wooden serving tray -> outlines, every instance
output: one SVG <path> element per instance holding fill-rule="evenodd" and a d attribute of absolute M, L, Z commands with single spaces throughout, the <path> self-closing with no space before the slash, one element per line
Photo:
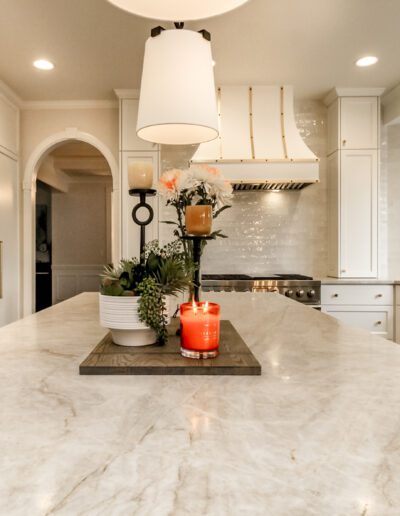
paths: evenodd
<path fill-rule="evenodd" d="M 155 345 L 139 347 L 127 347 L 113 344 L 110 332 L 96 347 L 80 365 L 79 371 L 81 375 L 261 375 L 261 366 L 241 337 L 234 328 L 230 321 L 221 321 L 221 329 L 219 355 L 215 358 L 209 359 L 198 359 L 184 358 L 180 353 L 180 338 L 175 334 L 180 320 L 174 320 L 169 327 L 169 336 L 167 344 L 163 346 Z"/>

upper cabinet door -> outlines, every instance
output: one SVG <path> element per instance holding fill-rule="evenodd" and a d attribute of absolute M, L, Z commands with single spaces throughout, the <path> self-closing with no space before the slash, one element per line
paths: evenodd
<path fill-rule="evenodd" d="M 121 104 L 121 151 L 142 151 L 151 150 L 153 151 L 158 150 L 158 145 L 144 140 L 138 137 L 136 133 L 136 129 L 138 112 L 138 99 L 122 99 Z"/>
<path fill-rule="evenodd" d="M 378 149 L 378 97 L 342 97 L 340 100 L 340 148 L 344 150 L 351 149 L 351 150 L 362 149 Z"/>

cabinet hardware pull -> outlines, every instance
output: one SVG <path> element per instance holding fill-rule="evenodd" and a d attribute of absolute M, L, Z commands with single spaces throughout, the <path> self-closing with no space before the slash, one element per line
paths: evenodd
<path fill-rule="evenodd" d="M 343 146 L 345 146 L 347 142 L 344 138 L 342 142 Z"/>
<path fill-rule="evenodd" d="M 382 323 L 381 321 L 378 321 L 374 324 L 379 325 L 383 324 Z"/>
<path fill-rule="evenodd" d="M 383 297 L 383 294 L 377 294 L 376 297 L 379 298 Z"/>
<path fill-rule="evenodd" d="M 333 297 L 337 298 L 338 296 L 338 294 L 336 293 L 332 295 L 334 296 Z"/>
<path fill-rule="evenodd" d="M 346 273 L 346 271 L 347 270 L 343 269 L 342 268 L 341 273 Z"/>

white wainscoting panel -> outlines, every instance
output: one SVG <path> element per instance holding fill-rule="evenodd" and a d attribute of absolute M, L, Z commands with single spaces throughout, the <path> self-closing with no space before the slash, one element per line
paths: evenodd
<path fill-rule="evenodd" d="M 95 292 L 99 290 L 100 279 L 99 277 L 103 270 L 103 265 L 53 265 L 52 270 L 52 302 L 55 304 L 70 298 L 83 292 Z"/>

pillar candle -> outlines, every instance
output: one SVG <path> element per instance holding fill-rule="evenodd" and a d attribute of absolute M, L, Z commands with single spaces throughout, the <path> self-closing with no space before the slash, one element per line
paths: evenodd
<path fill-rule="evenodd" d="M 153 165 L 149 162 L 145 162 L 133 161 L 128 164 L 128 181 L 130 189 L 151 189 L 153 184 Z"/>
<path fill-rule="evenodd" d="M 217 303 L 201 302 L 194 302 L 192 303 L 185 303 L 180 305 L 181 341 L 181 351 L 183 355 L 192 358 L 209 358 L 217 356 L 218 352 L 220 332 L 220 307 Z"/>

